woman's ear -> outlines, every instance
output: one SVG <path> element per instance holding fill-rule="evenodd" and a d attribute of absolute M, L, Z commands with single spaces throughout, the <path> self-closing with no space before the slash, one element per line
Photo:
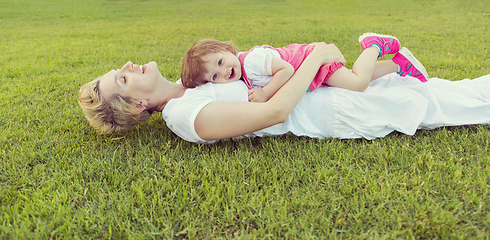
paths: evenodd
<path fill-rule="evenodd" d="M 141 100 L 133 101 L 132 105 L 137 109 L 138 113 L 141 113 L 142 112 L 149 107 L 149 101 L 144 99 Z"/>

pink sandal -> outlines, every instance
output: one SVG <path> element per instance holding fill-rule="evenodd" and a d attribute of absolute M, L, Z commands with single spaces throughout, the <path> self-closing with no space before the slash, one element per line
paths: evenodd
<path fill-rule="evenodd" d="M 422 82 L 426 82 L 429 78 L 427 71 L 424 67 L 414 56 L 407 48 L 404 47 L 393 57 L 392 61 L 398 65 L 400 70 L 398 74 L 403 77 L 406 76 L 410 76 L 414 77 L 418 79 Z"/>
<path fill-rule="evenodd" d="M 378 59 L 385 55 L 386 54 L 392 54 L 397 53 L 400 49 L 401 45 L 398 39 L 395 37 L 387 35 L 383 35 L 374 33 L 365 33 L 359 37 L 359 41 L 363 49 L 364 50 L 372 46 L 373 45 L 377 46 L 380 50 L 380 55 L 379 53 Z"/>

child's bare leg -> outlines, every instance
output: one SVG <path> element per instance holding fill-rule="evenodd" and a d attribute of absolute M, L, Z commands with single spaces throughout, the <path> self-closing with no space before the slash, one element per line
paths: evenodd
<path fill-rule="evenodd" d="M 380 61 L 376 62 L 375 68 L 371 79 L 372 80 L 379 78 L 390 73 L 393 73 L 399 71 L 398 66 L 398 65 L 391 60 L 387 60 L 385 61 Z"/>
<path fill-rule="evenodd" d="M 354 64 L 351 71 L 344 67 L 339 69 L 327 80 L 326 84 L 331 86 L 338 87 L 361 92 L 365 90 L 368 86 L 373 76 L 375 69 L 378 56 L 380 51 L 378 47 L 372 46 L 364 50 Z"/>

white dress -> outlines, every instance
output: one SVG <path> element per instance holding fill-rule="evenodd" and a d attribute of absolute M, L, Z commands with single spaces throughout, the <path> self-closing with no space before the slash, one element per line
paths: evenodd
<path fill-rule="evenodd" d="M 370 86 L 363 92 L 356 92 L 334 87 L 320 87 L 311 92 L 307 92 L 285 122 L 241 137 L 248 137 L 290 134 L 315 138 L 361 138 L 372 139 L 385 136 L 394 131 L 412 135 L 419 129 L 432 129 L 437 127 L 476 124 L 490 124 L 490 75 L 483 76 L 473 80 L 450 81 L 431 77 L 428 82 L 423 83 L 412 77 L 401 77 L 396 74 L 391 74 L 371 82 Z M 248 89 L 241 80 L 233 83 L 223 84 L 213 84 L 209 83 L 194 89 L 187 89 L 184 95 L 180 98 L 170 100 L 163 111 L 162 115 L 167 125 L 175 134 L 188 141 L 198 143 L 210 143 L 214 142 L 201 139 L 194 130 L 194 122 L 197 115 L 204 106 L 213 101 L 248 101 Z"/>

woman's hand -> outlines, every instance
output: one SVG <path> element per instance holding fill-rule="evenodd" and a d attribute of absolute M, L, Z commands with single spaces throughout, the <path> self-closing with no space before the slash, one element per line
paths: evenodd
<path fill-rule="evenodd" d="M 345 65 L 346 61 L 343 55 L 339 49 L 334 45 L 336 44 L 327 44 L 323 42 L 316 42 L 311 44 L 316 46 L 315 47 L 311 53 L 309 54 L 316 58 L 323 64 L 325 64 L 336 61 L 341 63 Z"/>

